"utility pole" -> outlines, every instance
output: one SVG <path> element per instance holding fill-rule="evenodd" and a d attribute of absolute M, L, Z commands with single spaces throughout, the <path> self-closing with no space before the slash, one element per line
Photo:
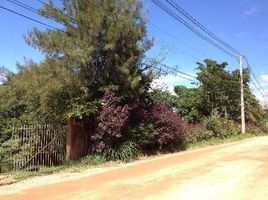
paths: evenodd
<path fill-rule="evenodd" d="M 245 123 L 245 110 L 244 95 L 244 91 L 243 74 L 243 56 L 241 53 L 239 57 L 240 71 L 240 80 L 241 96 L 241 130 L 243 134 L 244 134 L 246 130 Z"/>

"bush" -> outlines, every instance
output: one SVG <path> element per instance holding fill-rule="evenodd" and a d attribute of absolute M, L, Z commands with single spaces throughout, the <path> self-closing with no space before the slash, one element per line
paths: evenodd
<path fill-rule="evenodd" d="M 234 120 L 222 119 L 221 128 L 221 136 L 222 138 L 226 138 L 230 136 L 235 135 L 241 134 L 241 129 L 240 124 L 237 124 L 239 123 L 232 121 Z"/>
<path fill-rule="evenodd" d="M 201 143 L 201 142 L 215 138 L 223 139 L 233 135 L 239 135 L 241 132 L 240 128 L 241 129 L 239 124 L 231 120 L 220 118 L 217 112 L 213 112 L 211 116 L 204 118 L 203 123 L 204 124 L 187 124 L 186 128 L 187 132 L 186 137 L 185 136 L 186 143 L 194 144 L 195 143 Z"/>
<path fill-rule="evenodd" d="M 93 155 L 89 155 L 81 159 L 81 164 L 88 165 L 99 165 L 106 162 L 106 159 L 101 155 L 95 154 L 91 154 Z"/>
<path fill-rule="evenodd" d="M 221 123 L 222 119 L 219 114 L 218 111 L 214 110 L 213 111 L 210 116 L 204 118 L 203 120 L 203 124 L 206 129 L 213 132 L 216 137 L 221 137 L 221 133 L 222 129 Z"/>
<path fill-rule="evenodd" d="M 260 135 L 258 134 L 265 132 L 262 128 L 253 124 L 246 124 L 246 132 L 250 134 L 256 135 Z"/>
<path fill-rule="evenodd" d="M 133 128 L 134 127 L 130 127 L 129 130 L 130 136 L 138 145 L 139 143 L 140 148 L 144 150 L 153 148 L 152 145 L 153 145 L 154 137 L 154 125 L 151 123 L 147 123 L 149 124 L 141 125 L 140 123 L 140 125 Z"/>
<path fill-rule="evenodd" d="M 141 105 L 135 110 L 131 119 L 132 123 L 136 126 L 132 131 L 133 135 L 138 134 L 134 137 L 140 136 L 140 140 L 138 142 L 143 147 L 152 148 L 156 150 L 168 148 L 174 144 L 178 144 L 183 140 L 184 134 L 184 128 L 183 123 L 179 116 L 168 107 L 160 103 L 156 103 L 148 106 Z"/>
<path fill-rule="evenodd" d="M 112 161 L 118 160 L 125 161 L 125 162 L 136 159 L 140 153 L 138 146 L 134 142 L 130 141 L 126 141 L 117 146 L 116 147 L 105 150 L 102 152 L 102 156 L 107 160 L 114 160 Z"/>
<path fill-rule="evenodd" d="M 155 104 L 151 107 L 150 112 L 150 122 L 154 124 L 155 131 L 154 133 L 155 139 L 160 148 L 162 148 L 171 144 L 172 143 L 176 143 L 183 139 L 184 133 L 184 128 L 183 123 L 179 116 L 169 108 L 166 106 L 162 104 Z"/>
<path fill-rule="evenodd" d="M 105 92 L 103 99 L 103 108 L 99 111 L 95 120 L 95 131 L 91 138 L 93 144 L 92 151 L 100 152 L 116 147 L 116 145 L 122 141 L 123 135 L 127 127 L 128 120 L 129 116 L 130 107 L 126 104 L 122 104 L 121 98 L 117 97 L 113 92 Z"/>
<path fill-rule="evenodd" d="M 187 134 L 185 134 L 185 142 L 188 144 L 193 144 L 202 142 L 211 138 L 215 135 L 214 134 L 212 131 L 206 129 L 203 124 L 187 124 L 186 128 Z"/>

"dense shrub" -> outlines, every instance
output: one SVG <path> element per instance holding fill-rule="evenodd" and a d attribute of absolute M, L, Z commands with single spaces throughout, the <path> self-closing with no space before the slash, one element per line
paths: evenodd
<path fill-rule="evenodd" d="M 164 149 L 169 147 L 174 144 L 179 143 L 183 140 L 184 132 L 184 128 L 183 123 L 179 116 L 171 109 L 163 104 L 155 103 L 147 107 L 141 104 L 134 112 L 131 121 L 135 124 L 136 128 L 132 130 L 134 134 L 138 134 L 135 136 L 139 136 L 140 140 L 138 142 L 143 148 L 146 147 L 158 149 Z"/>
<path fill-rule="evenodd" d="M 203 119 L 203 124 L 207 130 L 209 130 L 213 132 L 216 137 L 220 137 L 221 135 L 221 127 L 222 129 L 221 122 L 222 124 L 221 120 L 222 120 L 219 114 L 215 109 L 210 115 L 211 116 L 205 117 Z"/>
<path fill-rule="evenodd" d="M 223 119 L 222 119 L 221 123 L 221 127 L 220 132 L 221 138 L 227 138 L 229 136 L 241 134 L 241 128 L 240 124 L 239 124 L 236 122 L 232 120 L 229 120 L 225 118 Z"/>
<path fill-rule="evenodd" d="M 187 144 L 193 144 L 201 142 L 205 140 L 207 140 L 214 136 L 214 133 L 211 131 L 206 129 L 204 125 L 202 124 L 187 124 L 186 127 L 187 134 L 185 134 L 185 140 Z"/>
<path fill-rule="evenodd" d="M 213 113 L 211 116 L 207 117 L 203 120 L 203 124 L 187 124 L 186 128 L 187 132 L 185 139 L 187 143 L 199 143 L 208 140 L 212 138 L 217 138 L 222 139 L 227 138 L 230 136 L 241 134 L 241 130 L 240 125 L 232 120 L 229 120 L 225 118 L 220 118 L 217 113 Z"/>
<path fill-rule="evenodd" d="M 129 127 L 129 130 L 130 136 L 133 140 L 134 141 L 138 144 L 139 144 L 139 147 L 144 150 L 153 149 L 154 143 L 154 125 L 151 123 L 147 123 L 149 124 L 140 124 L 134 127 Z"/>
<path fill-rule="evenodd" d="M 95 121 L 95 132 L 91 136 L 93 147 L 93 151 L 101 152 L 105 150 L 113 148 L 117 145 L 122 141 L 123 135 L 126 129 L 129 116 L 130 107 L 126 104 L 122 104 L 121 98 L 117 97 L 114 92 L 105 92 L 103 99 L 103 105 L 101 110 L 97 114 Z"/>
<path fill-rule="evenodd" d="M 157 103 L 159 104 L 154 104 L 150 109 L 150 122 L 154 124 L 155 131 L 154 133 L 155 139 L 160 147 L 160 148 L 169 145 L 169 144 L 178 142 L 178 141 L 183 139 L 184 134 L 184 130 L 183 123 L 179 116 L 169 108 L 167 106 Z"/>
<path fill-rule="evenodd" d="M 213 132 L 213 136 L 218 138 L 222 138 L 223 139 L 228 137 L 228 136 L 240 134 L 241 133 L 241 129 L 239 124 L 238 123 L 233 121 L 226 118 L 222 118 L 217 111 L 213 111 L 210 116 L 204 118 L 203 120 L 203 124 L 206 129 Z"/>
<path fill-rule="evenodd" d="M 259 134 L 265 132 L 265 130 L 262 130 L 264 129 L 260 127 L 253 124 L 246 124 L 246 132 L 254 135 L 258 135 Z"/>

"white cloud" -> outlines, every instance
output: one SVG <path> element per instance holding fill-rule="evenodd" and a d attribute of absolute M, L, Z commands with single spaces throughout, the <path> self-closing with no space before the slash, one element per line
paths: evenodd
<path fill-rule="evenodd" d="M 256 14 L 259 10 L 258 8 L 254 6 L 255 7 L 252 7 L 247 10 L 245 10 L 244 15 L 249 16 Z"/>
<path fill-rule="evenodd" d="M 192 81 L 186 79 L 191 79 L 193 80 L 195 78 L 189 78 L 191 77 L 181 74 L 178 75 L 174 74 L 167 74 L 169 75 L 159 77 L 159 78 L 154 80 L 152 83 L 152 88 L 156 88 L 163 89 L 168 91 L 172 94 L 175 95 L 174 88 L 174 86 L 181 85 L 189 86 L 191 82 Z M 193 72 L 191 72 L 187 74 L 189 74 L 193 76 L 197 75 Z"/>
<path fill-rule="evenodd" d="M 261 77 L 262 80 L 268 83 L 268 74 L 262 74 Z"/>
<path fill-rule="evenodd" d="M 253 93 L 254 93 L 256 97 L 260 102 L 260 103 L 262 106 L 266 106 L 267 108 L 268 104 L 267 96 L 262 96 L 264 95 L 259 92 L 254 91 Z M 268 90 L 264 90 L 265 92 L 266 95 L 268 92 Z"/>
<path fill-rule="evenodd" d="M 262 80 L 260 84 L 263 89 L 260 93 L 259 89 L 258 91 L 254 88 L 255 89 L 251 88 L 253 92 L 257 98 L 260 102 L 262 106 L 268 106 L 268 101 L 267 97 L 268 99 L 267 93 L 268 95 L 268 74 L 262 74 L 261 76 L 261 80 Z"/>

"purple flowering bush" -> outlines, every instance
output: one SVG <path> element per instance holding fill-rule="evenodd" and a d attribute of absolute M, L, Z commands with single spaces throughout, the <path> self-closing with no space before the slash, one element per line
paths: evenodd
<path fill-rule="evenodd" d="M 93 144 L 93 150 L 100 152 L 114 147 L 117 143 L 121 141 L 124 133 L 127 127 L 130 111 L 130 107 L 126 104 L 122 104 L 121 98 L 117 97 L 114 92 L 106 92 L 103 97 L 103 105 L 101 110 L 97 113 L 97 117 L 95 119 L 95 129 L 94 134 L 91 135 L 91 140 Z"/>
<path fill-rule="evenodd" d="M 185 132 L 183 123 L 179 116 L 171 109 L 163 104 L 158 103 L 152 105 L 149 110 L 150 115 L 149 119 L 150 123 L 154 124 L 154 137 L 157 144 L 160 148 L 162 148 L 169 145 L 173 143 L 176 143 L 182 140 L 184 136 Z"/>
<path fill-rule="evenodd" d="M 158 103 L 152 104 L 143 104 L 141 103 L 130 106 L 124 103 L 122 99 L 112 92 L 106 92 L 102 98 L 103 103 L 102 107 L 98 112 L 95 117 L 94 123 L 95 127 L 93 132 L 90 137 L 91 143 L 91 151 L 100 153 L 108 160 L 130 160 L 138 156 L 141 150 L 144 152 L 163 150 L 168 150 L 170 146 L 180 143 L 183 139 L 185 131 L 184 130 L 184 124 L 178 115 L 171 109 L 163 104 Z"/>
<path fill-rule="evenodd" d="M 180 117 L 171 109 L 163 104 L 156 103 L 146 107 L 143 105 L 139 106 L 133 113 L 131 120 L 133 124 L 137 127 L 133 129 L 134 134 L 136 134 L 139 144 L 143 144 L 143 146 L 158 149 L 162 149 L 171 145 L 178 143 L 182 141 L 185 133 L 184 124 Z"/>

